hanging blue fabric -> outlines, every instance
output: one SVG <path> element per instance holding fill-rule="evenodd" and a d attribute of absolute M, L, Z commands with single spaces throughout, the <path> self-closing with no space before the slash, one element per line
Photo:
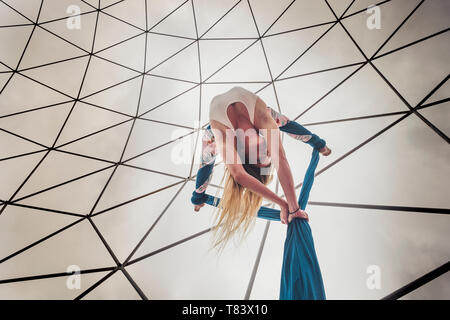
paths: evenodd
<path fill-rule="evenodd" d="M 282 271 L 281 275 L 280 300 L 326 300 L 322 276 L 315 250 L 311 229 L 308 222 L 304 219 L 295 218 L 289 223 L 284 247 Z M 319 159 L 319 150 L 313 149 L 311 161 L 305 175 L 298 201 L 301 209 L 305 209 L 308 201 L 309 195 L 314 179 L 314 175 Z"/>
<path fill-rule="evenodd" d="M 312 233 L 309 224 L 305 219 L 295 218 L 288 225 L 284 248 L 279 298 L 282 300 L 325 300 L 326 298 L 321 272 L 315 250 Z M 312 156 L 304 178 L 298 202 L 301 209 L 305 210 L 314 180 L 315 171 L 319 161 L 319 150 L 325 146 L 327 143 L 295 121 L 288 121 L 279 127 L 280 130 L 294 136 L 294 138 L 301 140 L 309 144 L 313 147 Z M 192 203 L 197 204 L 206 203 L 213 206 L 217 206 L 220 201 L 220 199 L 205 193 L 204 188 L 211 176 L 214 160 L 208 160 L 201 168 L 197 176 L 196 188 L 191 199 Z M 261 207 L 256 215 L 260 218 L 275 221 L 280 221 L 280 211 L 273 208 Z M 281 115 L 274 114 L 274 118 Z"/>
<path fill-rule="evenodd" d="M 309 224 L 305 219 L 295 218 L 288 225 L 284 248 L 280 290 L 280 300 L 325 300 L 326 298 L 321 272 L 315 250 L 312 233 Z M 319 153 L 318 149 L 314 148 L 309 166 L 306 172 L 298 201 L 302 210 L 305 210 L 308 200 L 311 188 L 313 184 L 315 171 L 319 160 Z M 280 211 L 275 209 L 265 207 L 261 207 L 258 212 L 258 217 L 268 220 L 280 221 Z M 214 206 L 218 205 L 220 199 L 210 195 L 204 194 L 205 203 Z"/>

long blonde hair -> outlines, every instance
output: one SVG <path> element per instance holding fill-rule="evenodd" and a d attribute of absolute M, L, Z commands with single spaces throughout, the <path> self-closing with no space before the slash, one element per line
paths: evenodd
<path fill-rule="evenodd" d="M 258 194 L 242 186 L 235 181 L 229 170 L 225 167 L 224 175 L 222 179 L 221 184 L 225 181 L 222 198 L 218 206 L 215 221 L 216 225 L 212 229 L 212 239 L 213 241 L 212 248 L 217 248 L 219 253 L 224 249 L 229 240 L 236 235 L 240 235 L 239 242 L 245 239 L 249 232 L 253 229 L 258 211 L 261 205 L 263 198 Z M 247 173 L 253 176 L 265 185 L 268 185 L 272 179 L 272 168 L 265 168 L 270 170 L 270 174 L 261 174 L 261 168 L 251 164 L 242 164 Z"/>

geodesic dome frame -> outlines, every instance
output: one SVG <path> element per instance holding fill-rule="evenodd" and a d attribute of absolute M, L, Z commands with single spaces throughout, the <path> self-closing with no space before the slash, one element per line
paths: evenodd
<path fill-rule="evenodd" d="M 445 121 L 448 107 L 448 18 L 449 8 L 444 1 L 382 1 L 378 3 L 383 28 L 378 32 L 367 27 L 369 1 L 268 1 L 242 1 L 212 2 L 191 0 L 170 2 L 154 1 L 0 1 L 3 19 L 0 27 L 3 43 L 9 43 L 0 52 L 0 129 L 4 146 L 0 159 L 4 184 L 0 197 L 0 224 L 4 225 L 4 244 L 0 266 L 0 290 L 2 297 L 22 295 L 17 285 L 50 279 L 65 279 L 73 273 L 65 267 L 84 259 L 90 263 L 81 263 L 81 274 L 89 285 L 73 297 L 84 298 L 112 279 L 121 289 L 125 282 L 139 298 L 150 298 L 160 285 L 156 279 L 144 284 L 143 271 L 137 268 L 142 262 L 199 238 L 209 232 L 207 213 L 175 218 L 158 234 L 158 228 L 169 214 L 182 208 L 176 201 L 191 206 L 186 196 L 192 189 L 198 157 L 200 133 L 207 123 L 208 103 L 212 96 L 236 84 L 245 86 L 261 96 L 274 108 L 314 130 L 318 127 L 326 140 L 336 143 L 341 139 L 331 137 L 332 131 L 352 141 L 317 171 L 319 177 L 407 121 L 410 126 L 421 126 L 420 133 L 412 137 L 419 142 L 439 150 L 441 178 L 434 172 L 434 184 L 426 180 L 425 188 L 436 188 L 422 206 L 390 189 L 395 201 L 367 202 L 362 194 L 361 202 L 330 200 L 309 202 L 316 207 L 439 214 L 439 225 L 448 226 L 448 202 L 445 198 L 445 177 L 448 172 L 448 125 Z M 225 293 L 242 292 L 243 298 L 252 298 L 252 290 L 262 290 L 256 275 L 263 264 L 270 224 L 261 224 L 248 249 L 252 263 L 245 276 L 245 292 L 238 286 Z M 439 257 L 442 266 L 388 297 L 397 298 L 447 272 L 449 267 L 448 257 Z M 170 162 L 171 148 L 179 142 L 191 145 L 190 162 L 176 165 Z M 347 133 L 340 126 L 329 132 L 320 125 L 363 123 L 368 132 L 358 126 Z M 70 28 L 77 20 L 66 9 L 79 10 L 81 29 Z M 182 221 L 174 227 L 187 230 L 165 237 L 175 220 Z M 389 158 L 392 167 L 377 159 L 393 174 L 402 163 L 394 163 L 393 157 Z M 338 109 L 330 99 L 353 106 L 366 105 L 356 108 Z M 155 298 L 173 298 L 173 292 L 161 290 Z M 304 166 L 292 170 L 299 184 Z M 336 93 L 358 76 L 362 76 L 341 94 Z M 318 186 L 317 194 L 330 195 L 330 189 Z M 393 135 L 389 151 L 400 146 Z M 428 64 L 432 67 L 414 70 L 411 65 Z M 190 297 L 196 293 L 187 289 L 180 296 Z M 90 245 L 83 250 L 72 252 L 78 245 Z M 413 26 L 428 24 L 418 32 Z M 322 185 L 336 179 L 324 177 Z M 220 190 L 217 178 L 211 186 Z M 163 268 L 159 267 L 156 277 L 162 276 Z M 82 234 L 85 242 L 77 240 L 77 234 Z M 45 260 L 34 267 L 31 261 Z M 369 89 L 360 96 L 356 94 L 364 88 Z M 359 132 L 363 138 L 351 140 Z M 293 158 L 302 154 L 292 151 Z M 82 258 L 91 249 L 93 254 Z M 400 73 L 412 69 L 411 74 Z"/>

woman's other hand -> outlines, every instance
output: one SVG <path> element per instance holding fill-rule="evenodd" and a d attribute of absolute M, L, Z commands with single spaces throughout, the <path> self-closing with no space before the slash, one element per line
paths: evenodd
<path fill-rule="evenodd" d="M 300 209 L 291 215 L 290 213 L 288 218 L 289 223 L 293 220 L 291 219 L 297 218 L 306 219 L 309 223 L 309 218 L 308 214 L 304 211 Z"/>

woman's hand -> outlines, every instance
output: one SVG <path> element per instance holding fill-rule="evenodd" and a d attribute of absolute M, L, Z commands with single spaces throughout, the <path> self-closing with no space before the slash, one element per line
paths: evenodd
<path fill-rule="evenodd" d="M 194 206 L 194 211 L 198 212 L 205 204 L 204 202 L 203 204 L 197 205 Z"/>
<path fill-rule="evenodd" d="M 296 209 L 291 210 L 292 206 L 291 206 L 286 202 L 287 203 L 283 203 L 280 207 L 281 208 L 280 213 L 280 219 L 283 225 L 284 224 L 289 224 L 294 218 L 298 218 L 305 219 L 309 222 L 309 217 L 307 213 L 299 208 L 298 204 L 297 203 Z M 294 212 L 290 215 L 289 212 Z"/>

